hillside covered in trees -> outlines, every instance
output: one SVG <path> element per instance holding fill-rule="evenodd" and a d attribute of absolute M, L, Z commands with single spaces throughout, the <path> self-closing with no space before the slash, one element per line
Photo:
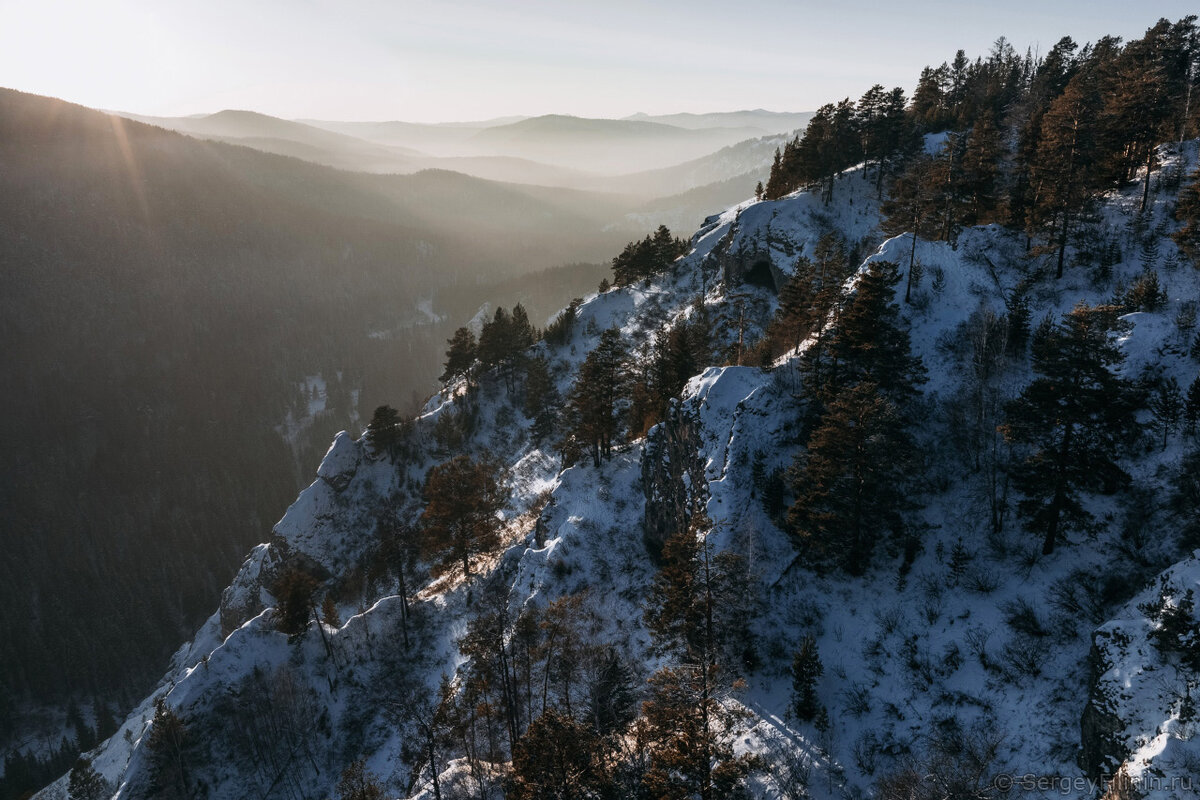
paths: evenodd
<path fill-rule="evenodd" d="M 6 283 L 0 298 L 1 441 L 0 524 L 6 542 L 0 561 L 0 749 L 15 767 L 5 773 L 28 790 L 70 764 L 21 778 L 20 752 L 38 756 L 92 746 L 149 689 L 175 649 L 200 625 L 250 547 L 269 530 L 339 429 L 359 430 L 384 398 L 411 411 L 436 384 L 436 360 L 447 335 L 485 302 L 522 299 L 541 320 L 599 278 L 603 266 L 559 264 L 604 258 L 626 235 L 598 232 L 612 217 L 575 193 L 508 187 L 459 175 L 365 176 L 206 142 L 46 98 L 0 89 L 0 258 Z M 70 712 L 65 743 L 60 719 L 47 743 L 40 722 L 55 706 Z"/>
<path fill-rule="evenodd" d="M 539 329 L 523 305 L 499 305 L 482 325 L 448 335 L 441 388 L 414 415 L 380 404 L 361 438 L 338 433 L 310 485 L 247 560 L 214 613 L 120 730 L 39 796 L 196 797 L 573 797 L 1000 798 L 1024 790 L 1076 797 L 1175 799 L 1196 792 L 1200 561 L 1200 430 L 1200 138 L 1197 20 L 1161 21 L 1137 41 L 1061 42 L 1042 59 L 1020 56 L 1001 40 L 989 55 L 925 69 L 912 98 L 882 89 L 819 110 L 803 135 L 784 148 L 760 195 L 711 218 L 685 243 L 665 227 L 614 252 L 612 277 Z"/>

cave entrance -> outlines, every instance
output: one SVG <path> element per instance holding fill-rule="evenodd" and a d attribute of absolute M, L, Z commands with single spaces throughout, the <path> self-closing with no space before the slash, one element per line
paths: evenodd
<path fill-rule="evenodd" d="M 760 260 L 753 265 L 744 275 L 742 280 L 743 284 L 758 286 L 772 291 L 773 293 L 778 291 L 778 287 L 776 286 L 775 277 L 769 262 L 765 260 Z"/>

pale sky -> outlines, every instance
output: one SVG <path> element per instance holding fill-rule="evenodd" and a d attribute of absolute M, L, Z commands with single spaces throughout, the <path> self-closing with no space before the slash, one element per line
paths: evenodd
<path fill-rule="evenodd" d="M 988 2 L 916 0 L 890 4 L 860 0 L 641 0 L 508 0 L 107 0 L 0 0 L 0 85 L 96 107 L 169 117 L 238 107 L 287 118 L 442 121 L 553 113 L 601 117 L 646 113 L 700 112 L 760 108 L 801 112 L 847 96 L 856 98 L 874 82 L 911 89 L 922 66 L 950 59 L 959 47 L 972 57 L 984 54 L 1002 34 L 1022 53 L 1028 45 L 1043 53 L 1065 34 L 1082 43 L 1106 34 L 1136 39 L 1161 16 L 1174 20 L 1198 10 L 1193 2 L 1173 2 L 1015 0 Z"/>

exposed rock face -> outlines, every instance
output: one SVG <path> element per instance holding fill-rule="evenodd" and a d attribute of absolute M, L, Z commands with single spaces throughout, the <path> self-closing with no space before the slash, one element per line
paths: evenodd
<path fill-rule="evenodd" d="M 317 476 L 338 492 L 344 491 L 353 479 L 362 459 L 362 447 L 346 431 L 338 433 L 317 470 Z"/>
<path fill-rule="evenodd" d="M 268 542 L 255 548 L 232 583 L 223 593 L 219 613 L 222 632 L 226 636 L 275 602 L 269 592 L 284 571 L 295 568 L 303 571 L 322 582 L 345 573 L 359 562 L 374 540 L 377 510 L 384 501 L 395 494 L 395 470 L 389 461 L 370 458 L 361 442 L 356 441 L 345 431 L 337 435 L 318 468 L 316 480 L 306 488 L 273 528 Z"/>
<path fill-rule="evenodd" d="M 260 544 L 253 549 L 233 582 L 223 591 L 219 609 L 219 616 L 222 636 L 226 637 L 235 630 L 260 613 L 265 607 L 261 593 L 264 587 L 262 578 L 263 564 L 269 553 L 268 545 Z"/>
<path fill-rule="evenodd" d="M 1125 724 L 1116 713 L 1117 704 L 1116 699 L 1109 696 L 1100 678 L 1113 667 L 1104 656 L 1113 634 L 1109 630 L 1101 629 L 1095 633 L 1088 660 L 1089 670 L 1089 697 L 1081 717 L 1081 749 L 1079 757 L 1079 765 L 1090 779 L 1097 780 L 1114 775 L 1128 753 L 1123 743 Z"/>
<path fill-rule="evenodd" d="M 774 241 L 771 237 L 764 241 L 737 236 L 739 227 L 736 222 L 711 255 L 716 259 L 720 275 L 727 286 L 734 287 L 747 284 L 763 287 L 777 293 L 789 277 L 775 264 L 771 254 L 772 244 L 777 245 L 785 251 L 795 251 L 795 245 L 788 240 Z"/>
<path fill-rule="evenodd" d="M 694 414 L 678 403 L 673 403 L 666 418 L 649 432 L 642 462 L 642 484 L 646 499 L 643 529 L 644 540 L 650 554 L 657 559 L 667 538 L 687 526 L 698 503 L 694 488 L 706 486 L 705 465 L 700 453 L 703 443 L 700 437 L 699 423 Z"/>
<path fill-rule="evenodd" d="M 1200 624 L 1190 599 L 1200 590 L 1200 552 L 1159 574 L 1158 580 L 1095 632 L 1089 662 L 1089 697 L 1081 719 L 1080 767 L 1104 788 L 1104 800 L 1169 799 L 1193 795 L 1200 782 L 1194 765 L 1200 762 L 1200 732 L 1195 711 L 1200 690 L 1200 677 L 1188 653 Z"/>

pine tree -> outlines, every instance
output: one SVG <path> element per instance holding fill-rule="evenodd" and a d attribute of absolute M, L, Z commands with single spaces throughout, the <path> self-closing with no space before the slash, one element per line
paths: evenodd
<path fill-rule="evenodd" d="M 517 303 L 513 308 L 511 314 L 511 334 L 510 347 L 513 355 L 519 355 L 535 344 L 538 338 L 538 332 L 529 319 L 527 311 L 521 303 Z"/>
<path fill-rule="evenodd" d="M 599 668 L 589 686 L 588 709 L 594 733 L 602 737 L 622 733 L 637 718 L 637 690 L 638 682 L 630 667 L 615 649 L 609 648 L 602 655 Z"/>
<path fill-rule="evenodd" d="M 532 420 L 531 434 L 535 442 L 544 442 L 554 433 L 560 411 L 561 399 L 545 358 L 539 355 L 529 360 L 526 365 L 523 410 L 526 416 Z"/>
<path fill-rule="evenodd" d="M 1053 101 L 1041 120 L 1040 136 L 1030 171 L 1034 201 L 1030 209 L 1030 223 L 1034 228 L 1048 232 L 1057 252 L 1056 278 L 1062 277 L 1070 225 L 1090 198 L 1096 179 L 1098 144 L 1097 118 L 1100 110 L 1101 98 L 1093 75 L 1079 74 L 1069 82 L 1062 94 Z"/>
<path fill-rule="evenodd" d="M 618 432 L 617 402 L 624 398 L 625 378 L 625 350 L 619 329 L 611 328 L 602 333 L 600 341 L 588 355 L 580 369 L 569 399 L 574 414 L 576 425 L 573 434 L 578 441 L 589 449 L 596 467 L 609 458 Z"/>
<path fill-rule="evenodd" d="M 896 263 L 874 260 L 860 276 L 853 296 L 840 314 L 834 338 L 830 346 L 835 367 L 826 384 L 826 391 L 835 393 L 845 386 L 868 381 L 899 406 L 917 396 L 919 385 L 925 381 L 925 369 L 919 357 L 912 355 L 908 330 L 900 317 L 899 306 L 894 302 L 895 288 L 900 279 Z"/>
<path fill-rule="evenodd" d="M 355 760 L 342 771 L 337 787 L 337 800 L 383 800 L 384 794 L 375 776 L 366 769 L 365 762 L 361 760 Z"/>
<path fill-rule="evenodd" d="M 386 456 L 395 460 L 399 446 L 403 439 L 403 428 L 398 412 L 393 408 L 387 405 L 383 405 L 376 408 L 366 431 L 367 442 L 373 454 L 377 457 Z"/>
<path fill-rule="evenodd" d="M 1006 341 L 1006 348 L 1009 355 L 1024 357 L 1026 346 L 1029 340 L 1030 330 L 1031 314 L 1028 297 L 1024 295 L 1018 295 L 1011 301 L 1006 319 L 1007 324 Z"/>
<path fill-rule="evenodd" d="M 70 771 L 68 781 L 68 795 L 71 800 L 105 800 L 113 794 L 113 786 L 95 770 L 90 759 L 81 755 Z"/>
<path fill-rule="evenodd" d="M 605 796 L 611 787 L 605 766 L 602 762 L 602 743 L 589 727 L 555 709 L 548 709 L 533 721 L 514 749 L 512 760 L 512 770 L 505 784 L 505 797 L 515 800 L 557 800 L 561 798 L 592 798 Z"/>
<path fill-rule="evenodd" d="M 290 636 L 303 633 L 315 615 L 313 599 L 319 583 L 313 576 L 297 566 L 287 567 L 271 587 L 271 592 L 276 599 L 275 624 L 278 630 Z"/>
<path fill-rule="evenodd" d="M 967 212 L 964 219 L 965 223 L 971 225 L 985 224 L 995 218 L 997 208 L 1001 173 L 1000 162 L 1004 154 L 1003 139 L 1000 131 L 996 128 L 990 113 L 984 113 L 976 121 L 967 139 L 962 166 L 962 189 L 967 205 Z"/>
<path fill-rule="evenodd" d="M 656 261 L 654 271 L 658 272 L 667 269 L 680 256 L 686 252 L 687 244 L 683 240 L 673 237 L 670 231 L 666 225 L 660 225 L 656 230 L 653 237 L 653 247 Z"/>
<path fill-rule="evenodd" d="M 788 191 L 784 188 L 785 178 L 782 167 L 782 155 L 780 149 L 777 147 L 774 154 L 773 162 L 766 187 L 764 189 L 763 198 L 769 200 L 774 200 L 783 196 Z"/>
<path fill-rule="evenodd" d="M 936 162 L 932 157 L 922 154 L 912 159 L 904 171 L 894 182 L 888 199 L 883 203 L 882 210 L 885 216 L 881 226 L 886 235 L 897 236 L 907 233 L 911 236 L 910 254 L 905 295 L 906 304 L 911 300 L 912 278 L 916 264 L 915 253 L 918 238 L 934 239 L 940 230 L 937 212 L 940 189 Z"/>
<path fill-rule="evenodd" d="M 448 383 L 463 377 L 469 378 L 473 366 L 477 356 L 477 346 L 475 334 L 468 327 L 459 327 L 448 341 L 449 348 L 446 354 L 447 359 L 444 365 L 444 370 L 440 378 L 443 383 Z"/>
<path fill-rule="evenodd" d="M 1200 421 L 1200 375 L 1189 386 L 1186 397 L 1185 412 L 1184 410 L 1187 434 L 1194 435 L 1196 431 L 1198 421 Z"/>
<path fill-rule="evenodd" d="M 810 259 L 802 255 L 794 266 L 792 274 L 780 289 L 778 297 L 779 306 L 769 334 L 787 350 L 797 349 L 818 322 L 817 300 L 815 289 L 815 267 Z"/>
<path fill-rule="evenodd" d="M 1117 310 L 1111 307 L 1090 307 L 1080 304 L 1056 325 L 1048 320 L 1035 333 L 1033 344 L 1033 368 L 1039 376 L 1006 408 L 1008 421 L 1002 430 L 1009 441 L 1028 448 L 1028 453 L 1015 471 L 1015 484 L 1025 497 L 1017 507 L 1029 531 L 1043 535 L 1042 553 L 1051 554 L 1063 530 L 1090 528 L 1092 517 L 1081 503 L 1081 491 L 1109 488 L 1128 479 L 1115 460 L 1122 442 L 1136 429 L 1132 388 L 1111 370 L 1123 360 L 1122 352 L 1109 338 L 1116 323 Z"/>
<path fill-rule="evenodd" d="M 946 98 L 946 92 L 949 68 L 944 62 L 939 68 L 924 67 L 920 75 L 909 108 L 910 115 L 922 132 L 936 132 L 944 129 L 950 122 Z"/>
<path fill-rule="evenodd" d="M 839 393 L 827 405 L 826 411 L 797 462 L 793 475 L 793 491 L 796 499 L 788 513 L 788 528 L 801 561 L 812 567 L 835 567 L 856 575 L 865 573 L 878 540 L 887 533 L 898 535 L 904 531 L 904 514 L 912 505 L 907 493 L 913 445 L 894 405 L 875 384 L 865 381 Z"/>
<path fill-rule="evenodd" d="M 643 705 L 646 738 L 650 741 L 650 764 L 643 778 L 642 791 L 645 797 L 655 800 L 681 800 L 686 797 L 713 800 L 734 797 L 749 773 L 758 766 L 758 759 L 751 755 L 735 755 L 732 745 L 740 715 L 721 701 L 723 694 L 712 685 L 716 671 L 691 666 L 663 667 L 649 678 L 650 697 Z"/>
<path fill-rule="evenodd" d="M 505 383 L 506 388 L 510 393 L 514 390 L 516 370 L 526 351 L 534 342 L 536 334 L 523 307 L 518 303 L 511 313 L 503 308 L 497 308 L 491 321 L 483 323 L 476 354 L 484 368 L 497 368 Z"/>
<path fill-rule="evenodd" d="M 445 570 L 461 563 L 464 577 L 471 577 L 470 561 L 472 556 L 492 551 L 499 543 L 500 520 L 497 515 L 506 503 L 497 467 L 488 457 L 476 461 L 465 455 L 460 455 L 432 468 L 427 476 L 424 491 L 426 506 L 419 520 L 425 533 L 427 546 L 433 555 L 440 556 L 440 566 Z"/>
<path fill-rule="evenodd" d="M 512 349 L 513 327 L 511 316 L 505 308 L 499 306 L 495 311 L 491 320 L 483 323 L 477 347 L 477 356 L 484 368 L 496 367 L 505 361 Z"/>
<path fill-rule="evenodd" d="M 1130 180 L 1139 166 L 1145 169 L 1140 210 L 1144 211 L 1148 203 L 1151 174 L 1155 164 L 1156 144 L 1173 139 L 1180 126 L 1183 102 L 1190 81 L 1196 35 L 1194 18 L 1173 24 L 1163 18 L 1139 39 L 1131 41 L 1113 62 L 1105 99 L 1104 121 L 1113 163 L 1110 168 L 1116 181 Z"/>
<path fill-rule="evenodd" d="M 1142 273 L 1124 294 L 1121 304 L 1126 312 L 1144 311 L 1149 312 L 1157 311 L 1165 305 L 1168 299 L 1164 290 L 1161 285 L 1157 272 L 1152 269 Z"/>
<path fill-rule="evenodd" d="M 643 788 L 651 798 L 698 797 L 708 799 L 729 797 L 757 762 L 751 757 L 734 755 L 731 744 L 740 717 L 723 699 L 733 687 L 726 676 L 738 658 L 729 650 L 753 611 L 740 602 L 735 585 L 745 580 L 740 558 L 730 553 L 714 554 L 706 538 L 712 523 L 698 510 L 689 525 L 668 538 L 663 548 L 662 565 L 653 583 L 646 621 L 660 650 L 673 654 L 679 666 L 662 668 L 650 678 L 651 696 L 644 704 L 645 733 L 651 744 L 650 766 L 644 777 Z M 694 498 L 697 510 L 703 499 Z"/>
<path fill-rule="evenodd" d="M 1200 268 L 1200 168 L 1189 176 L 1191 180 L 1181 191 L 1176 203 L 1175 218 L 1184 224 L 1171 235 L 1176 245 L 1192 262 L 1194 266 Z"/>
<path fill-rule="evenodd" d="M 1158 382 L 1149 399 L 1148 405 L 1154 420 L 1154 426 L 1162 435 L 1162 450 L 1166 449 L 1170 432 L 1177 426 L 1184 411 L 1184 399 L 1177 379 L 1173 376 L 1169 376 Z"/>
<path fill-rule="evenodd" d="M 150 779 L 156 796 L 168 798 L 191 798 L 190 759 L 196 743 L 183 719 L 161 697 L 155 704 L 155 711 L 146 740 L 146 745 L 151 767 Z"/>
<path fill-rule="evenodd" d="M 818 653 L 815 638 L 810 634 L 805 637 L 794 654 L 791 667 L 792 677 L 792 708 L 798 719 L 806 721 L 813 721 L 821 707 L 816 692 L 816 683 L 824 671 Z"/>

